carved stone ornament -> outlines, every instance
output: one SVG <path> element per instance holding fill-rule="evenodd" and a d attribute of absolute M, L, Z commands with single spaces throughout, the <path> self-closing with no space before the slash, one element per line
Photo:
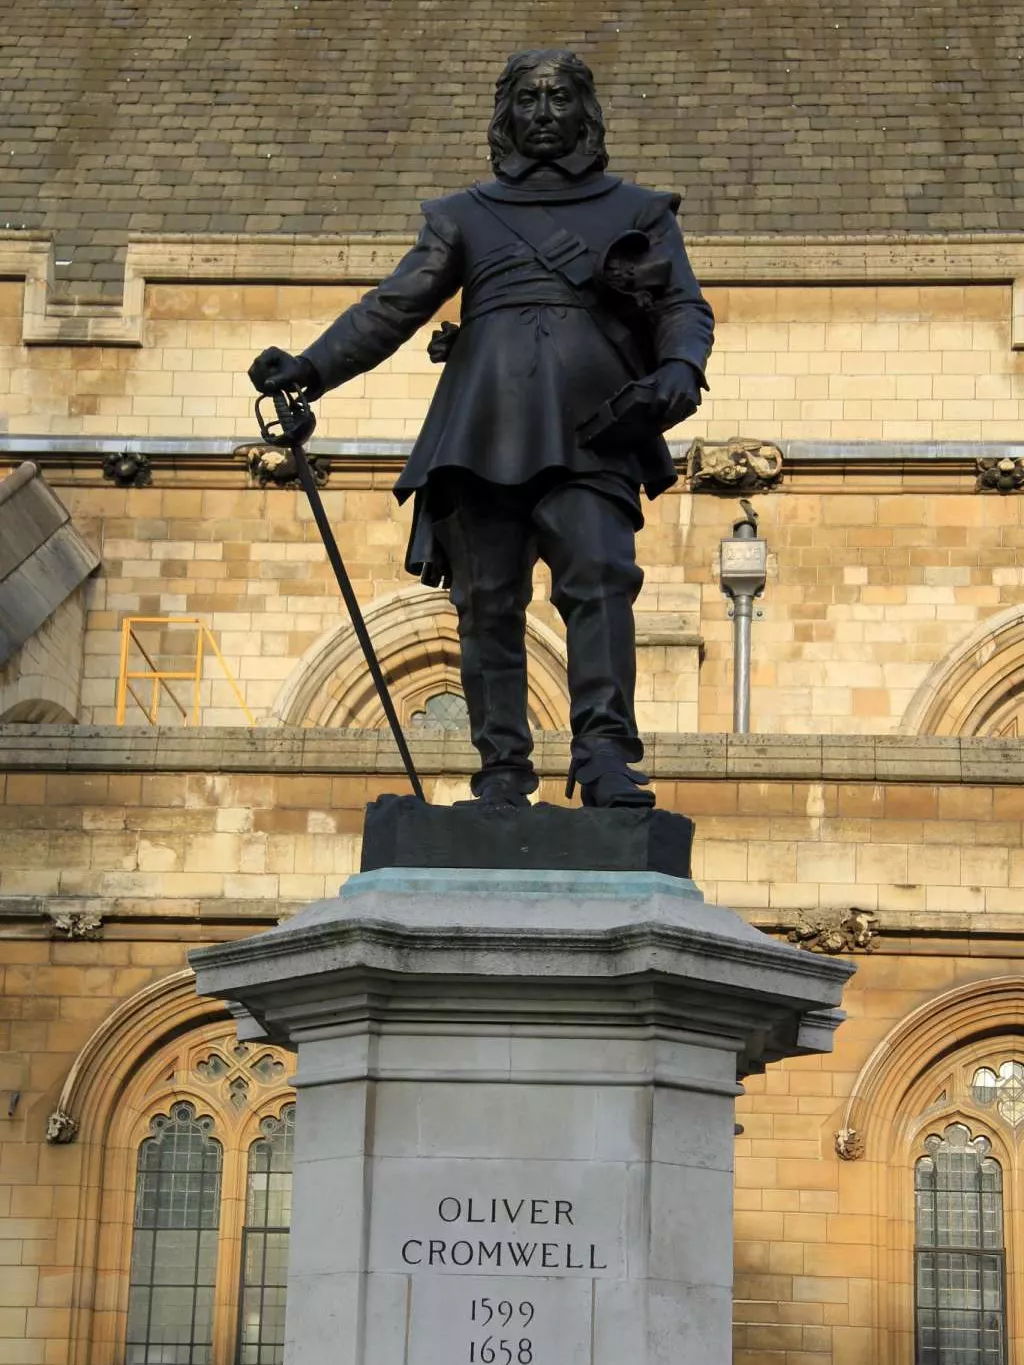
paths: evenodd
<path fill-rule="evenodd" d="M 977 491 L 994 491 L 1002 494 L 1019 491 L 1024 487 L 1024 457 L 1006 457 L 997 458 L 979 458 L 977 462 Z"/>
<path fill-rule="evenodd" d="M 846 1161 L 856 1161 L 862 1159 L 865 1154 L 866 1146 L 864 1138 L 856 1129 L 844 1127 L 835 1133 L 835 1150 L 840 1159 Z"/>
<path fill-rule="evenodd" d="M 298 475 L 292 451 L 264 444 L 248 444 L 236 448 L 234 453 L 237 458 L 244 459 L 251 479 L 262 488 L 271 487 L 293 488 L 299 485 Z M 330 459 L 325 456 L 307 456 L 317 487 L 323 487 L 327 482 L 332 469 Z"/>
<path fill-rule="evenodd" d="M 46 1139 L 47 1143 L 57 1145 L 70 1143 L 75 1140 L 79 1130 L 79 1122 L 64 1111 L 58 1109 L 47 1118 Z"/>
<path fill-rule="evenodd" d="M 152 476 L 150 461 L 144 454 L 127 450 L 118 453 L 112 452 L 106 456 L 103 466 L 103 477 L 122 487 L 144 487 L 150 485 Z"/>
<path fill-rule="evenodd" d="M 723 444 L 695 439 L 686 454 L 686 473 L 692 491 L 744 492 L 763 491 L 777 485 L 782 477 L 783 456 L 781 450 L 771 443 L 732 437 Z"/>
<path fill-rule="evenodd" d="M 74 940 L 93 940 L 101 937 L 102 919 L 100 912 L 87 910 L 79 911 L 68 910 L 55 912 L 52 916 L 51 933 L 53 937 L 62 937 Z"/>
<path fill-rule="evenodd" d="M 791 929 L 787 936 L 789 941 L 809 951 L 834 955 L 838 953 L 859 951 L 872 952 L 877 950 L 878 919 L 872 912 L 864 911 L 855 907 L 840 918 L 820 917 Z"/>

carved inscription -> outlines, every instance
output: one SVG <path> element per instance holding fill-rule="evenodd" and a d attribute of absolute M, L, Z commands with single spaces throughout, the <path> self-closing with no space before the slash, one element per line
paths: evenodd
<path fill-rule="evenodd" d="M 445 1342 L 444 1365 L 584 1365 L 589 1357 L 591 1290 L 586 1277 L 608 1272 L 610 1256 L 600 1243 L 580 1233 L 573 1199 L 442 1194 L 430 1204 L 431 1224 L 402 1239 L 399 1259 L 413 1277 L 410 1365 L 442 1365 L 436 1343 Z"/>
<path fill-rule="evenodd" d="M 409 1365 L 591 1365 L 592 1304 L 590 1283 L 582 1278 L 547 1276 L 503 1280 L 496 1276 L 434 1276 L 428 1273 L 413 1275 L 412 1309 L 409 1327 Z"/>
<path fill-rule="evenodd" d="M 530 1301 L 494 1300 L 487 1296 L 472 1299 L 470 1307 L 470 1319 L 476 1331 L 490 1328 L 486 1336 L 469 1339 L 468 1365 L 512 1365 L 513 1360 L 519 1365 L 533 1365 L 533 1341 L 531 1337 L 517 1336 L 517 1331 L 528 1329 L 535 1316 L 535 1305 Z"/>
<path fill-rule="evenodd" d="M 408 1238 L 400 1249 L 404 1265 L 432 1269 L 483 1269 L 504 1272 L 521 1270 L 533 1273 L 606 1270 L 608 1266 L 595 1243 L 573 1240 L 573 1202 L 564 1199 L 486 1198 L 446 1195 L 439 1200 L 436 1211 L 439 1222 L 452 1228 L 448 1235 Z M 538 1229 L 553 1229 L 548 1235 Z"/>

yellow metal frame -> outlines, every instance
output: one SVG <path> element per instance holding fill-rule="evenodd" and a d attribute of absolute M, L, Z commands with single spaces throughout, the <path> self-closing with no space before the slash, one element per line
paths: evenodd
<path fill-rule="evenodd" d="M 125 617 L 122 626 L 116 708 L 116 722 L 119 727 L 125 724 L 129 694 L 152 725 L 158 724 L 161 689 L 165 690 L 186 725 L 199 726 L 201 711 L 201 688 L 205 658 L 204 647 L 208 644 L 216 658 L 250 726 L 254 726 L 255 722 L 209 628 L 200 617 Z M 134 631 L 140 626 L 176 627 L 190 627 L 197 631 L 194 668 L 189 671 L 160 670 Z M 191 682 L 193 686 L 192 718 L 167 683 L 177 680 Z M 148 665 L 148 669 L 137 671 L 129 668 L 129 656 L 133 643 Z M 151 700 L 148 708 L 132 684 L 136 681 L 149 681 L 152 685 Z"/>

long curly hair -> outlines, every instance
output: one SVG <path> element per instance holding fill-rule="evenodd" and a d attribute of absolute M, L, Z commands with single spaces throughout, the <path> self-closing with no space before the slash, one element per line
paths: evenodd
<path fill-rule="evenodd" d="M 515 149 L 511 134 L 511 108 L 515 86 L 521 77 L 542 65 L 549 65 L 571 78 L 580 96 L 584 113 L 584 129 L 581 142 L 582 149 L 598 158 L 603 169 L 609 160 L 605 145 L 605 128 L 603 112 L 597 97 L 593 75 L 589 67 L 574 53 L 559 48 L 519 52 L 510 56 L 496 86 L 494 113 L 488 129 L 488 137 L 492 166 L 496 171 L 504 157 Z"/>

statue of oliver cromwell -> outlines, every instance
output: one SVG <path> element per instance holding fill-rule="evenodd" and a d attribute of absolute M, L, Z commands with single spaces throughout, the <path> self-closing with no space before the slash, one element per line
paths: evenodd
<path fill-rule="evenodd" d="M 645 775 L 632 767 L 644 754 L 634 715 L 635 659 L 633 605 L 644 578 L 635 558 L 635 533 L 643 524 L 640 493 L 654 499 L 677 478 L 662 433 L 700 405 L 714 321 L 691 270 L 675 216 L 679 196 L 642 188 L 607 174 L 603 117 L 589 68 L 572 52 L 546 49 L 511 56 L 498 82 L 488 136 L 495 179 L 423 205 L 425 223 L 417 241 L 390 277 L 347 310 L 299 357 L 271 347 L 258 357 L 248 373 L 265 394 L 301 388 L 310 400 L 383 362 L 462 289 L 461 325 L 435 331 L 429 353 L 445 367 L 419 436 L 394 490 L 399 501 L 415 500 L 406 567 L 429 584 L 448 586 L 459 620 L 462 679 L 474 743 L 482 762 L 471 788 L 480 802 L 516 808 L 537 788 L 527 707 L 525 625 L 534 564 L 539 556 L 551 571 L 551 597 L 566 626 L 572 738 L 568 795 L 579 782 L 584 806 L 653 806 Z"/>

